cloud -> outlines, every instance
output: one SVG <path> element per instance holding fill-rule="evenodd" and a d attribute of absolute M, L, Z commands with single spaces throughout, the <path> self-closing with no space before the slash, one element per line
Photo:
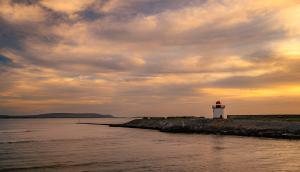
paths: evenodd
<path fill-rule="evenodd" d="M 0 54 L 0 64 L 5 65 L 9 65 L 13 64 L 12 60 L 7 57 L 5 57 L 5 56 Z"/>
<path fill-rule="evenodd" d="M 27 3 L 29 4 L 23 3 L 13 3 L 7 0 L 4 0 L 0 2 L 0 6 L 1 10 L 0 13 L 1 17 L 10 22 L 11 23 L 26 23 L 30 22 L 32 23 L 41 22 L 45 20 L 45 14 L 42 8 L 39 6 L 35 4 L 33 4 Z"/>
<path fill-rule="evenodd" d="M 15 114 L 24 113 L 12 109 L 27 109 L 26 113 L 58 111 L 71 111 L 76 104 L 76 111 L 93 111 L 101 113 L 114 113 L 130 115 L 143 113 L 154 114 L 190 114 L 197 115 L 210 113 L 209 105 L 217 99 L 223 98 L 234 106 L 232 112 L 239 113 L 253 112 L 252 108 L 238 108 L 234 104 L 244 105 L 240 100 L 256 104 L 254 100 L 264 103 L 263 99 L 274 99 L 274 103 L 278 103 L 277 97 L 281 97 L 292 106 L 299 102 L 291 102 L 287 99 L 298 97 L 299 61 L 300 54 L 299 45 L 299 25 L 297 15 L 300 8 L 296 1 L 242 1 L 231 0 L 219 1 L 193 0 L 189 1 L 169 0 L 162 1 L 152 0 L 131 0 L 125 1 L 117 0 L 93 1 L 46 1 L 42 0 L 14 1 L 1 1 L 0 24 L 0 64 L 5 74 L 0 75 L 0 89 L 1 101 L 0 112 Z M 295 108 L 282 108 L 281 112 L 296 112 Z M 280 90 L 292 90 L 285 95 Z"/>
<path fill-rule="evenodd" d="M 272 71 L 270 70 L 266 73 L 260 75 L 248 76 L 234 76 L 218 80 L 212 83 L 210 83 L 211 85 L 210 86 L 222 88 L 260 88 L 265 87 L 293 85 L 297 86 L 299 83 L 299 72 L 300 72 L 297 66 L 300 64 L 300 60 L 296 60 L 288 61 L 281 58 L 276 60 L 281 61 L 283 62 L 277 62 L 279 63 L 275 66 L 279 66 L 281 67 L 276 70 Z M 273 68 L 275 67 L 270 67 Z"/>
<path fill-rule="evenodd" d="M 23 66 L 17 63 L 12 59 L 8 57 L 5 55 L 0 54 L 0 70 L 1 74 L 0 75 L 5 76 L 6 73 L 5 72 L 9 71 L 9 70 L 17 68 L 21 68 Z"/>
<path fill-rule="evenodd" d="M 0 29 L 0 33 L 1 37 L 0 42 L 0 48 L 8 48 L 12 47 L 18 49 L 22 48 L 22 41 L 21 41 L 25 36 L 24 34 L 17 32 L 17 31 L 14 27 L 10 25 L 5 21 L 0 19 L 0 23 L 2 27 Z"/>
<path fill-rule="evenodd" d="M 67 0 L 50 0 L 52 1 L 47 0 L 43 0 L 39 3 L 46 7 L 55 11 L 61 12 L 64 13 L 70 14 L 70 15 L 85 9 L 85 8 L 91 4 L 92 4 L 93 0 L 84 0 L 86 1 L 78 0 L 69 1 Z"/>

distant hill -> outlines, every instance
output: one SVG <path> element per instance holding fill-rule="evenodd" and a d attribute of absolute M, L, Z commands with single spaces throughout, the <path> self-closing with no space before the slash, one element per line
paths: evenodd
<path fill-rule="evenodd" d="M 0 115 L 0 118 L 111 118 L 115 117 L 111 115 L 107 115 L 92 113 L 45 113 L 47 114 L 30 115 L 15 116 L 5 115 Z"/>

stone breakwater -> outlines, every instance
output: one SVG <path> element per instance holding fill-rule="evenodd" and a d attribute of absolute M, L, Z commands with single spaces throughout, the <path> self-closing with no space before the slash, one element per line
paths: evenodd
<path fill-rule="evenodd" d="M 217 119 L 210 119 L 193 117 L 187 118 L 153 118 L 149 118 L 135 119 L 129 122 L 122 124 L 111 124 L 108 126 L 115 127 L 126 127 L 130 128 L 153 129 L 163 132 L 193 133 L 228 135 L 249 136 L 260 137 L 276 138 L 289 139 L 300 139 L 300 122 L 278 121 L 270 121 L 248 120 L 235 120 L 229 119 L 225 120 Z"/>

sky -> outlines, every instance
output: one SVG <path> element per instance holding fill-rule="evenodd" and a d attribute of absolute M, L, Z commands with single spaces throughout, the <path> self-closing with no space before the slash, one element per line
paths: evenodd
<path fill-rule="evenodd" d="M 231 114 L 285 114 L 300 113 L 300 0 L 130 0 L 0 0 L 0 114 L 12 115 L 31 114 L 54 112 L 90 112 L 123 116 L 171 116 L 180 115 L 209 116 L 211 112 L 211 105 L 220 99 L 226 106 L 226 113 Z"/>

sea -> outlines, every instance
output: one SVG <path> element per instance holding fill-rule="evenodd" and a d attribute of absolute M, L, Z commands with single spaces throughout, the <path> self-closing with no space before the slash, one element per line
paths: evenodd
<path fill-rule="evenodd" d="M 29 171 L 46 172 L 50 171 L 75 172 L 80 171 L 85 172 L 89 171 L 112 172 L 150 172 L 154 171 L 171 172 L 255 172 L 300 172 L 300 141 L 294 140 L 275 139 L 248 137 L 192 134 L 165 133 L 153 130 L 128 128 L 114 128 L 103 125 L 98 125 L 78 124 L 78 122 L 85 123 L 120 123 L 132 120 L 128 118 L 117 118 L 93 119 L 0 119 L 0 171 Z"/>

